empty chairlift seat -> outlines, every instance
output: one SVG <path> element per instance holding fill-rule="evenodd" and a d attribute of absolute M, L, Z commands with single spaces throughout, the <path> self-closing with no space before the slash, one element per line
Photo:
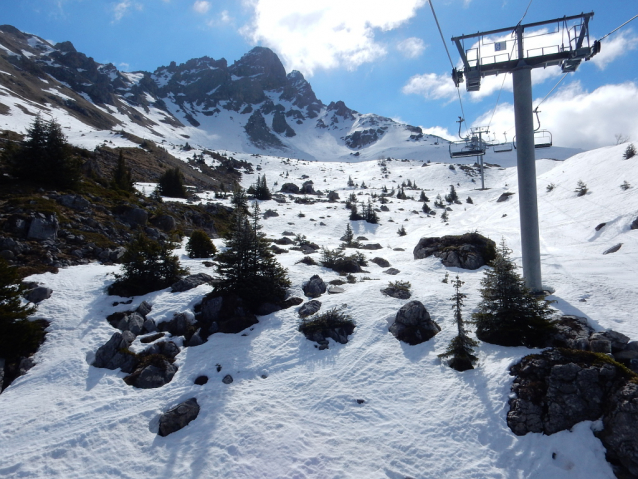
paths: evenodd
<path fill-rule="evenodd" d="M 474 136 L 465 140 L 457 142 L 450 142 L 449 148 L 450 158 L 458 158 L 467 157 L 484 156 L 486 147 L 485 142 L 481 141 L 477 136 Z"/>
<path fill-rule="evenodd" d="M 496 144 L 493 146 L 493 150 L 496 154 L 497 153 L 509 152 L 513 150 L 513 146 L 511 142 L 508 142 L 500 144 Z"/>
<path fill-rule="evenodd" d="M 550 131 L 546 130 L 540 130 L 534 132 L 534 145 L 536 149 L 552 147 L 552 135 Z M 514 138 L 513 144 L 516 149 L 516 138 Z"/>

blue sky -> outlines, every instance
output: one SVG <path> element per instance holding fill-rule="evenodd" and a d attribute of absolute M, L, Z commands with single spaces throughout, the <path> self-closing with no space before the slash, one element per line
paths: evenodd
<path fill-rule="evenodd" d="M 425 0 L 323 0 L 319 2 L 302 2 L 295 0 L 2 0 L 1 21 L 54 42 L 70 40 L 78 49 L 102 63 L 112 62 L 124 71 L 153 70 L 159 66 L 206 55 L 216 59 L 225 57 L 231 64 L 256 44 L 270 47 L 279 55 L 288 71 L 298 69 L 307 77 L 319 98 L 325 102 L 343 100 L 350 107 L 363 113 L 371 112 L 454 134 L 460 107 L 449 75 L 451 68 L 430 9 Z M 638 139 L 638 18 L 604 41 L 601 54 L 568 76 L 540 108 L 543 126 L 553 129 L 556 145 L 592 147 L 615 143 L 616 133 Z M 638 13 L 637 0 L 561 0 L 457 0 L 434 0 L 434 6 L 455 65 L 459 56 L 449 39 L 453 36 L 516 25 L 530 4 L 523 24 L 593 11 L 595 15 L 590 25 L 591 36 L 598 39 Z M 486 79 L 480 94 L 469 95 L 462 89 L 467 124 L 490 124 L 499 137 L 513 125 L 511 77 Z M 561 77 L 558 66 L 534 72 L 534 99 L 541 100 Z M 505 86 L 493 116 L 501 84 Z"/>

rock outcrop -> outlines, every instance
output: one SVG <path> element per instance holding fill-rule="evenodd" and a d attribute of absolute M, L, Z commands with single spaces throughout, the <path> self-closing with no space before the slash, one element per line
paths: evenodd
<path fill-rule="evenodd" d="M 507 424 L 516 435 L 524 435 L 530 432 L 550 434 L 569 429 L 581 421 L 602 419 L 603 429 L 597 433 L 607 451 L 607 457 L 615 468 L 618 477 L 638 477 L 638 437 L 635 433 L 638 423 L 638 377 L 605 355 L 565 349 L 550 349 L 539 354 L 527 356 L 511 368 L 511 374 L 516 376 L 511 389 L 515 396 L 509 400 L 510 410 L 507 415 Z"/>
<path fill-rule="evenodd" d="M 496 250 L 496 244 L 492 240 L 477 233 L 468 233 L 458 236 L 428 237 L 420 239 L 413 252 L 414 259 L 419 259 L 426 258 L 432 255 L 440 259 L 445 266 L 452 267 L 457 267 L 465 269 L 475 270 L 491 261 L 495 258 Z"/>

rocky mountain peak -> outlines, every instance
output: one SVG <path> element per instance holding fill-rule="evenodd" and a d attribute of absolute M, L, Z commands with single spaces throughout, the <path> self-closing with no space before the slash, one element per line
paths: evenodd
<path fill-rule="evenodd" d="M 336 102 L 332 102 L 328 105 L 327 110 L 330 111 L 334 111 L 334 114 L 341 117 L 353 120 L 354 118 L 354 114 L 359 113 L 356 111 L 348 108 L 343 101 L 338 101 Z"/>
<path fill-rule="evenodd" d="M 272 90 L 284 87 L 286 83 L 286 73 L 283 65 L 276 54 L 268 48 L 264 47 L 255 47 L 244 55 L 229 68 L 231 74 L 241 78 L 249 77 L 258 78 L 261 84 L 265 90 Z"/>
<path fill-rule="evenodd" d="M 56 49 L 64 53 L 77 53 L 77 51 L 74 46 L 70 41 L 65 41 L 63 42 L 58 43 L 53 47 Z"/>

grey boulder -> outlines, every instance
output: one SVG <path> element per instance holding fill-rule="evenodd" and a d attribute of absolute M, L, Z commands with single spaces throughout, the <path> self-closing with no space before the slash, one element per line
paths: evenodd
<path fill-rule="evenodd" d="M 414 300 L 401 307 L 396 316 L 394 321 L 388 330 L 399 340 L 405 342 L 411 345 L 419 344 L 428 340 L 437 334 L 441 329 L 437 323 L 433 321 L 424 305 L 419 301 Z"/>
<path fill-rule="evenodd" d="M 158 435 L 164 437 L 183 428 L 196 418 L 201 410 L 195 397 L 181 403 L 162 414 L 160 418 Z"/>
<path fill-rule="evenodd" d="M 53 290 L 49 288 L 41 286 L 39 286 L 29 291 L 25 295 L 25 299 L 30 302 L 34 303 L 38 303 L 42 301 L 51 297 Z"/>
<path fill-rule="evenodd" d="M 327 288 L 325 283 L 319 275 L 313 275 L 308 282 L 303 285 L 303 291 L 305 295 L 309 297 L 314 298 L 321 296 L 321 294 L 325 293 Z"/>
<path fill-rule="evenodd" d="M 99 368 L 104 368 L 114 370 L 119 368 L 124 372 L 131 373 L 136 367 L 138 360 L 134 354 L 128 350 L 135 337 L 130 331 L 121 332 L 114 333 L 107 343 L 102 346 L 97 350 L 93 366 Z"/>

